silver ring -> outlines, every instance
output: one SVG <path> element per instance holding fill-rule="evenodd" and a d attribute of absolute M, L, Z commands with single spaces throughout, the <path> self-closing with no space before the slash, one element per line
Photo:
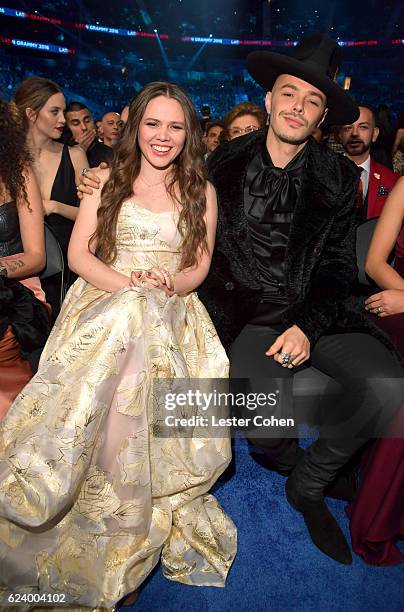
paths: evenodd
<path fill-rule="evenodd" d="M 83 168 L 81 172 L 81 175 L 85 177 L 88 174 L 89 170 L 88 168 Z"/>
<path fill-rule="evenodd" d="M 291 360 L 291 354 L 283 351 L 281 351 L 280 356 L 282 359 L 282 364 L 285 365 L 289 364 L 289 363 Z"/>
<path fill-rule="evenodd" d="M 377 313 L 381 313 L 382 311 L 382 307 L 379 306 L 377 309 Z"/>

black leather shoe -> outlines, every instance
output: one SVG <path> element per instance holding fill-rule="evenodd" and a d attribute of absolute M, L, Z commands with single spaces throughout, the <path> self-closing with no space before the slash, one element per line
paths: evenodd
<path fill-rule="evenodd" d="M 324 491 L 325 496 L 344 501 L 351 502 L 354 500 L 357 490 L 357 485 L 355 476 L 352 471 L 347 471 L 347 472 L 337 477 L 334 482 L 326 487 Z M 266 469 L 276 472 L 283 476 L 288 477 L 292 472 L 296 464 L 303 455 L 305 450 L 299 448 L 296 457 L 297 459 L 294 465 L 287 466 L 279 464 L 276 460 L 264 453 L 251 452 L 251 457 L 260 465 Z"/>
<path fill-rule="evenodd" d="M 252 458 L 264 468 L 273 472 L 276 472 L 282 476 L 290 476 L 299 460 L 304 456 L 304 450 L 296 444 L 292 444 L 282 454 L 275 456 L 271 456 L 271 454 L 264 451 L 259 452 L 253 451 L 250 453 Z"/>
<path fill-rule="evenodd" d="M 348 471 L 340 475 L 329 485 L 325 487 L 324 492 L 325 496 L 344 501 L 353 502 L 356 496 L 358 486 L 355 474 L 353 471 Z"/>
<path fill-rule="evenodd" d="M 283 476 L 288 477 L 292 472 L 298 460 L 304 453 L 303 449 L 299 448 L 298 452 L 296 454 L 296 458 L 291 465 L 282 464 L 274 458 L 263 452 L 251 452 L 250 454 L 253 459 L 260 465 L 266 469 L 276 472 Z"/>
<path fill-rule="evenodd" d="M 350 549 L 346 540 L 338 524 L 325 503 L 323 499 L 310 498 L 303 495 L 297 490 L 292 475 L 286 482 L 286 496 L 289 503 L 293 508 L 302 514 L 310 536 L 314 544 L 326 555 L 340 563 L 349 566 L 352 562 L 352 557 Z"/>

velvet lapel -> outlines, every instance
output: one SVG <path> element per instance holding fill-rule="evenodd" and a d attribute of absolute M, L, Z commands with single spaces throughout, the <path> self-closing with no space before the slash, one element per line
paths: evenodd
<path fill-rule="evenodd" d="M 248 224 L 245 216 L 243 199 L 244 183 L 248 166 L 251 160 L 265 141 L 266 130 L 261 130 L 253 134 L 235 139 L 223 147 L 219 154 L 212 158 L 212 163 L 209 163 L 212 179 L 218 194 L 218 214 L 217 245 L 232 253 L 233 264 L 236 268 L 240 266 L 239 275 L 249 277 L 251 288 L 260 287 L 259 279 Z"/>
<path fill-rule="evenodd" d="M 251 286 L 259 286 L 259 281 L 248 224 L 245 216 L 243 202 L 243 187 L 248 164 L 265 141 L 266 129 L 247 136 L 238 138 L 222 147 L 212 157 L 210 168 L 212 180 L 217 190 L 218 196 L 218 236 L 217 247 L 220 248 L 219 243 L 231 253 L 235 267 L 242 266 L 241 275 L 249 277 Z M 301 194 L 295 210 L 290 229 L 288 248 L 288 256 L 289 270 L 309 240 L 310 241 L 321 231 L 334 213 L 340 189 L 340 177 L 334 157 L 326 154 L 312 137 L 307 143 L 308 151 L 306 166 L 304 170 Z"/>
<path fill-rule="evenodd" d="M 301 192 L 296 207 L 290 229 L 288 248 L 288 252 L 291 259 L 298 256 L 299 252 L 304 249 L 305 245 L 322 230 L 334 213 L 337 203 L 339 181 L 336 172 L 337 165 L 332 157 L 325 154 L 315 140 L 311 138 L 307 144 L 308 149 L 306 166 L 304 172 Z"/>

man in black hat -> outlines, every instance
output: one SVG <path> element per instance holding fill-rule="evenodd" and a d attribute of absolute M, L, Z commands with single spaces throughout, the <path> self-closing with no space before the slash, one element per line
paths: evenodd
<path fill-rule="evenodd" d="M 378 421 L 377 434 L 391 418 L 403 397 L 402 368 L 387 347 L 373 335 L 361 332 L 371 330 L 363 314 L 347 299 L 357 272 L 355 253 L 355 211 L 359 174 L 351 161 L 321 148 L 310 135 L 326 116 L 330 123 L 347 124 L 357 120 L 359 110 L 346 92 L 334 80 L 342 57 L 336 42 L 323 35 L 313 35 L 297 46 L 292 56 L 257 51 L 248 56 L 247 65 L 252 76 L 267 92 L 265 104 L 270 117 L 268 128 L 231 141 L 212 154 L 209 166 L 218 199 L 218 231 L 210 272 L 198 293 L 205 304 L 230 355 L 232 379 L 246 379 L 248 392 L 258 394 L 277 390 L 283 416 L 290 411 L 292 381 L 295 372 L 315 368 L 337 381 L 345 391 L 340 406 L 329 406 L 333 418 L 341 411 L 346 422 L 336 426 L 332 438 L 322 436 L 304 452 L 293 438 L 285 439 L 279 431 L 275 439 L 262 427 L 250 430 L 247 435 L 253 444 L 263 450 L 277 471 L 288 476 L 286 492 L 289 503 L 303 515 L 312 540 L 324 553 L 344 564 L 352 563 L 351 552 L 343 534 L 324 501 L 325 494 L 350 497 L 339 471 L 370 436 L 370 419 Z M 376 378 L 378 382 L 377 394 L 371 384 Z"/>

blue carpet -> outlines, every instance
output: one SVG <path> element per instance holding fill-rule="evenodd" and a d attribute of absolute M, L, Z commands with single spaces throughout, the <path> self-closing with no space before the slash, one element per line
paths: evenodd
<path fill-rule="evenodd" d="M 242 438 L 235 440 L 236 475 L 225 484 L 216 486 L 215 495 L 238 527 L 238 553 L 229 575 L 226 588 L 190 587 L 166 580 L 158 567 L 143 586 L 137 603 L 131 608 L 120 609 L 137 612 L 199 612 L 203 609 L 216 612 L 283 612 L 287 611 L 310 612 L 352 612 L 401 612 L 404 608 L 404 565 L 389 567 L 370 567 L 355 555 L 352 566 L 342 566 L 320 553 L 309 540 L 301 515 L 291 509 L 284 497 L 284 478 L 261 467 L 249 455 L 247 442 Z M 349 540 L 348 521 L 344 510 L 346 503 L 330 499 L 329 504 Z"/>

